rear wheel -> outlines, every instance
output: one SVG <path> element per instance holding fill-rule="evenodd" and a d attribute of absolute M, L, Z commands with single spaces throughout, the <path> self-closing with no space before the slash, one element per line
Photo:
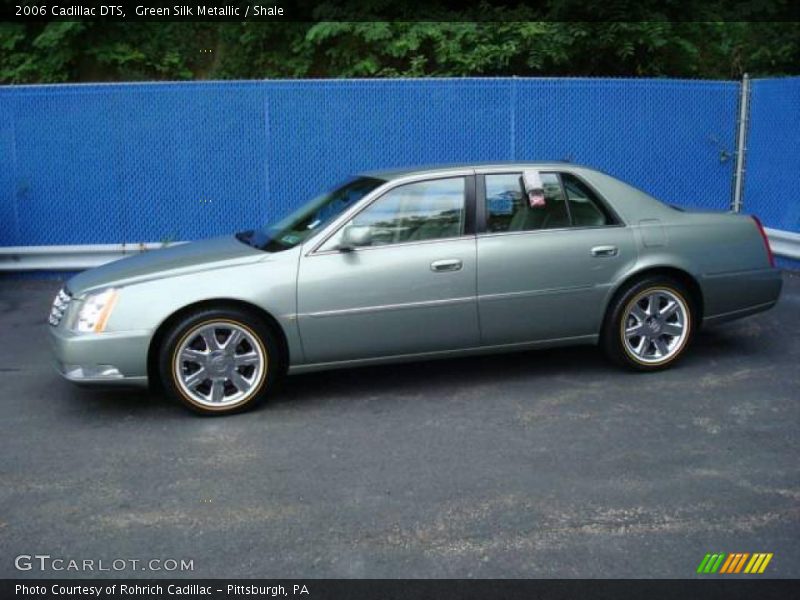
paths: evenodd
<path fill-rule="evenodd" d="M 280 346 L 268 325 L 257 316 L 243 310 L 232 309 L 205 309 L 189 314 L 174 326 L 166 336 L 159 355 L 159 366 L 164 389 L 190 409 L 203 414 L 226 414 L 248 409 L 264 399 L 281 372 Z"/>
<path fill-rule="evenodd" d="M 693 331 L 693 316 L 690 295 L 681 284 L 667 277 L 651 277 L 633 284 L 615 298 L 609 312 L 603 331 L 602 344 L 607 355 L 618 364 L 642 371 L 658 370 L 670 366 L 682 356 L 690 342 Z"/>

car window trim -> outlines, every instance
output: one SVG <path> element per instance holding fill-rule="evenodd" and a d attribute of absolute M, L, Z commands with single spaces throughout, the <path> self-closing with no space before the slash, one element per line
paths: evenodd
<path fill-rule="evenodd" d="M 562 198 L 565 205 L 568 220 L 569 224 L 569 228 L 575 228 L 575 223 L 573 219 L 571 209 L 563 182 L 561 172 L 555 172 L 556 177 L 562 194 Z"/>
<path fill-rule="evenodd" d="M 465 214 L 462 231 L 462 235 L 475 235 L 477 223 L 476 216 L 476 176 L 473 174 L 466 177 L 465 184 L 465 196 L 464 200 L 465 204 L 464 208 Z"/>
<path fill-rule="evenodd" d="M 364 202 L 363 207 L 355 206 L 330 225 L 331 230 L 325 233 L 321 240 L 309 251 L 304 256 L 326 255 L 340 252 L 336 249 L 326 250 L 319 250 L 330 238 L 334 236 L 349 222 L 386 195 L 399 187 L 430 181 L 461 178 L 465 180 L 464 191 L 464 224 L 461 235 L 452 237 L 429 240 L 419 240 L 374 246 L 368 246 L 353 249 L 353 251 L 404 246 L 415 244 L 464 239 L 474 239 L 475 233 L 466 233 L 470 195 L 469 180 L 473 182 L 472 198 L 474 203 L 474 184 L 475 174 L 474 169 L 450 173 L 443 173 L 430 177 L 415 177 L 408 179 L 391 180 L 386 183 L 396 183 L 388 187 L 382 186 L 374 191 L 375 196 L 371 198 L 367 197 L 359 202 Z"/>
<path fill-rule="evenodd" d="M 487 231 L 486 190 L 486 174 L 482 173 L 476 175 L 475 206 L 476 222 L 476 226 L 475 230 L 476 234 L 481 234 Z"/>

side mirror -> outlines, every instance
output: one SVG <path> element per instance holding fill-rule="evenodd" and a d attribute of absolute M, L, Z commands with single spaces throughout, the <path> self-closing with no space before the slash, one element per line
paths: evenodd
<path fill-rule="evenodd" d="M 368 226 L 349 225 L 344 228 L 338 249 L 345 252 L 350 251 L 358 247 L 369 246 L 372 242 L 372 228 Z"/>

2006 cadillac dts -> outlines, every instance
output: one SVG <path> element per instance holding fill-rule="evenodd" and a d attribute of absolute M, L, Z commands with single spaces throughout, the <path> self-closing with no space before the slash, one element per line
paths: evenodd
<path fill-rule="evenodd" d="M 783 282 L 758 219 L 731 213 L 686 212 L 669 206 L 601 172 L 565 163 L 480 165 L 370 173 L 356 177 L 307 204 L 278 223 L 256 230 L 167 248 L 110 263 L 74 276 L 57 296 L 49 320 L 59 370 L 71 382 L 91 384 L 160 382 L 168 393 L 198 412 L 221 414 L 243 409 L 265 397 L 281 375 L 309 370 L 560 345 L 598 343 L 615 362 L 645 372 L 669 366 L 683 354 L 698 326 L 747 316 L 775 305 Z"/>

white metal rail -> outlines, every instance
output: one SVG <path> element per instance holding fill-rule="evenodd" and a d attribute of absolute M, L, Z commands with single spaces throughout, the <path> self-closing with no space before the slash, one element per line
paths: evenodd
<path fill-rule="evenodd" d="M 800 233 L 791 232 L 767 228 L 765 228 L 773 253 L 780 256 L 797 260 L 800 260 Z"/>
<path fill-rule="evenodd" d="M 58 271 L 81 270 L 98 266 L 131 255 L 176 244 L 152 243 L 139 243 L 137 244 L 77 245 L 0 247 L 0 271 L 18 271 L 49 270 Z"/>

